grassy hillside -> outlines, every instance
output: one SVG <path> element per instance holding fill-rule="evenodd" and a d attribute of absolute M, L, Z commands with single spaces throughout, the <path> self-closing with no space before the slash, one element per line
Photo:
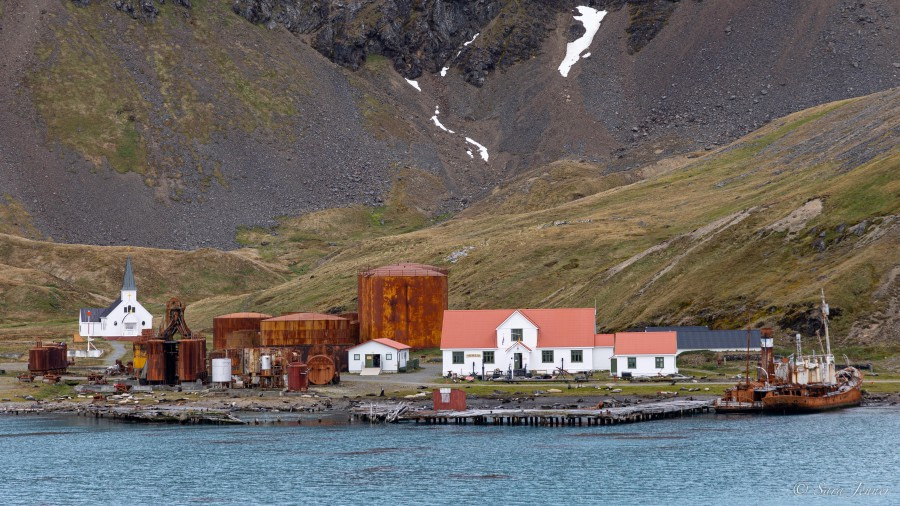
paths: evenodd
<path fill-rule="evenodd" d="M 247 248 L 229 253 L 206 249 L 189 253 L 160 250 L 66 246 L 0 235 L 3 315 L 10 322 L 74 319 L 77 304 L 116 295 L 125 252 L 134 255 L 138 285 L 156 307 L 172 294 L 189 301 L 188 318 L 195 330 L 208 329 L 214 315 L 239 310 L 281 311 L 355 308 L 356 272 L 364 267 L 409 260 L 450 267 L 450 306 L 456 308 L 597 306 L 599 328 L 612 331 L 645 324 L 706 324 L 723 327 L 765 324 L 809 334 L 817 329 L 813 309 L 823 286 L 833 308 L 833 328 L 839 342 L 895 350 L 900 342 L 897 333 L 898 215 L 900 211 L 900 150 L 896 142 L 900 128 L 900 89 L 878 94 L 819 106 L 778 120 L 720 150 L 681 157 L 611 178 L 599 166 L 563 161 L 498 188 L 490 198 L 464 214 L 438 223 L 426 219 L 403 188 L 422 179 L 395 180 L 395 190 L 384 206 L 334 209 L 282 220 L 272 229 L 241 229 L 237 238 Z M 448 255 L 461 250 L 468 252 L 452 264 Z"/>
<path fill-rule="evenodd" d="M 419 231 L 342 243 L 341 247 L 320 255 L 307 273 L 280 286 L 239 296 L 223 296 L 193 304 L 192 313 L 203 322 L 214 314 L 246 306 L 275 312 L 290 308 L 320 309 L 355 306 L 355 273 L 360 267 L 404 260 L 428 262 L 451 267 L 451 307 L 464 308 L 511 306 L 593 306 L 596 301 L 600 327 L 612 330 L 643 324 L 698 323 L 732 327 L 752 322 L 811 332 L 815 327 L 810 310 L 823 286 L 835 310 L 834 325 L 839 335 L 848 335 L 852 325 L 888 308 L 891 299 L 874 297 L 889 287 L 896 260 L 900 154 L 896 145 L 900 92 L 896 91 L 825 105 L 783 118 L 721 150 L 647 171 L 648 178 L 628 184 L 628 175 L 613 185 L 598 166 L 592 178 L 584 164 L 554 164 L 536 184 L 510 184 L 496 191 L 492 199 L 459 217 Z M 269 252 L 285 247 L 286 230 L 278 230 L 261 249 Z M 885 341 L 887 331 L 881 326 L 865 334 L 856 328 L 857 338 L 870 342 Z M 553 194 L 559 205 L 544 206 L 532 203 L 534 191 Z M 467 256 L 452 265 L 447 262 L 449 253 L 471 247 Z M 314 227 L 305 230 L 320 238 L 330 237 L 328 230 Z M 562 171 L 557 182 L 540 181 Z M 565 172 L 574 172 L 577 178 L 567 179 Z"/>

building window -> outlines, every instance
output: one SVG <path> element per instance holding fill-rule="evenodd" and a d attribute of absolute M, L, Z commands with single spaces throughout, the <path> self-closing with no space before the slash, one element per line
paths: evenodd
<path fill-rule="evenodd" d="M 125 329 L 128 330 L 134 330 L 136 326 L 136 324 L 134 323 L 130 323 L 126 322 L 125 325 Z"/>
<path fill-rule="evenodd" d="M 583 361 L 583 350 L 571 350 L 571 362 L 574 363 L 582 363 Z"/>
<path fill-rule="evenodd" d="M 460 351 L 456 351 L 452 352 L 452 363 L 455 364 L 463 364 L 464 362 L 464 352 Z"/>
<path fill-rule="evenodd" d="M 542 362 L 545 363 L 553 363 L 554 361 L 554 351 L 552 350 L 543 350 L 542 353 Z"/>
<path fill-rule="evenodd" d="M 636 357 L 628 357 L 627 360 L 627 365 L 628 369 L 636 369 Z"/>
<path fill-rule="evenodd" d="M 494 355 L 494 351 L 483 351 L 483 363 L 488 364 L 494 364 L 495 362 Z"/>
<path fill-rule="evenodd" d="M 518 328 L 520 329 L 511 329 L 511 341 L 514 342 L 519 342 L 523 341 L 523 329 Z"/>
<path fill-rule="evenodd" d="M 664 362 L 664 357 L 656 357 L 655 360 L 656 368 L 658 369 L 662 369 L 665 367 Z"/>
<path fill-rule="evenodd" d="M 145 321 L 142 321 L 141 324 L 142 327 L 146 326 L 146 325 Z"/>
<path fill-rule="evenodd" d="M 387 355 L 386 353 L 386 360 L 392 360 L 392 354 L 388 353 Z"/>
<path fill-rule="evenodd" d="M 115 320 L 114 322 L 114 326 L 117 326 L 117 322 Z"/>
<path fill-rule="evenodd" d="M 357 361 L 360 360 L 360 354 L 354 354 L 353 356 L 353 360 Z"/>

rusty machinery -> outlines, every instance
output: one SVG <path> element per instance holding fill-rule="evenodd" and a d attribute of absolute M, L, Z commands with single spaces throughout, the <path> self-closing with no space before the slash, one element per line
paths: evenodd
<path fill-rule="evenodd" d="M 167 303 L 163 322 L 156 336 L 144 335 L 133 343 L 135 358 L 135 372 L 141 381 L 148 383 L 173 385 L 179 382 L 205 381 L 207 377 L 206 362 L 206 340 L 199 336 L 195 337 L 185 321 L 185 305 L 180 299 L 172 297 Z M 181 336 L 181 340 L 175 340 L 176 333 Z M 145 363 L 140 367 L 140 359 Z"/>

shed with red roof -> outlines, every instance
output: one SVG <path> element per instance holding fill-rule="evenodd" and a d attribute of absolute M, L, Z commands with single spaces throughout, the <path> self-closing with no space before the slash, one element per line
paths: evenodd
<path fill-rule="evenodd" d="M 660 332 L 624 332 L 615 334 L 614 353 L 611 359 L 610 371 L 613 375 L 619 377 L 639 377 L 662 376 L 678 373 L 675 359 L 677 352 L 677 334 L 673 331 L 662 331 Z"/>

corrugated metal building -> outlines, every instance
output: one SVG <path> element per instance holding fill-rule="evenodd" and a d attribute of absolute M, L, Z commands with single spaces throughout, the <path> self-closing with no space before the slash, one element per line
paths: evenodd
<path fill-rule="evenodd" d="M 747 351 L 748 330 L 712 330 L 705 326 L 671 326 L 669 327 L 645 327 L 646 332 L 674 331 L 677 335 L 677 345 L 678 353 L 697 350 L 724 351 Z M 760 351 L 760 345 L 761 333 L 759 329 L 751 329 L 750 334 L 750 351 Z"/>

